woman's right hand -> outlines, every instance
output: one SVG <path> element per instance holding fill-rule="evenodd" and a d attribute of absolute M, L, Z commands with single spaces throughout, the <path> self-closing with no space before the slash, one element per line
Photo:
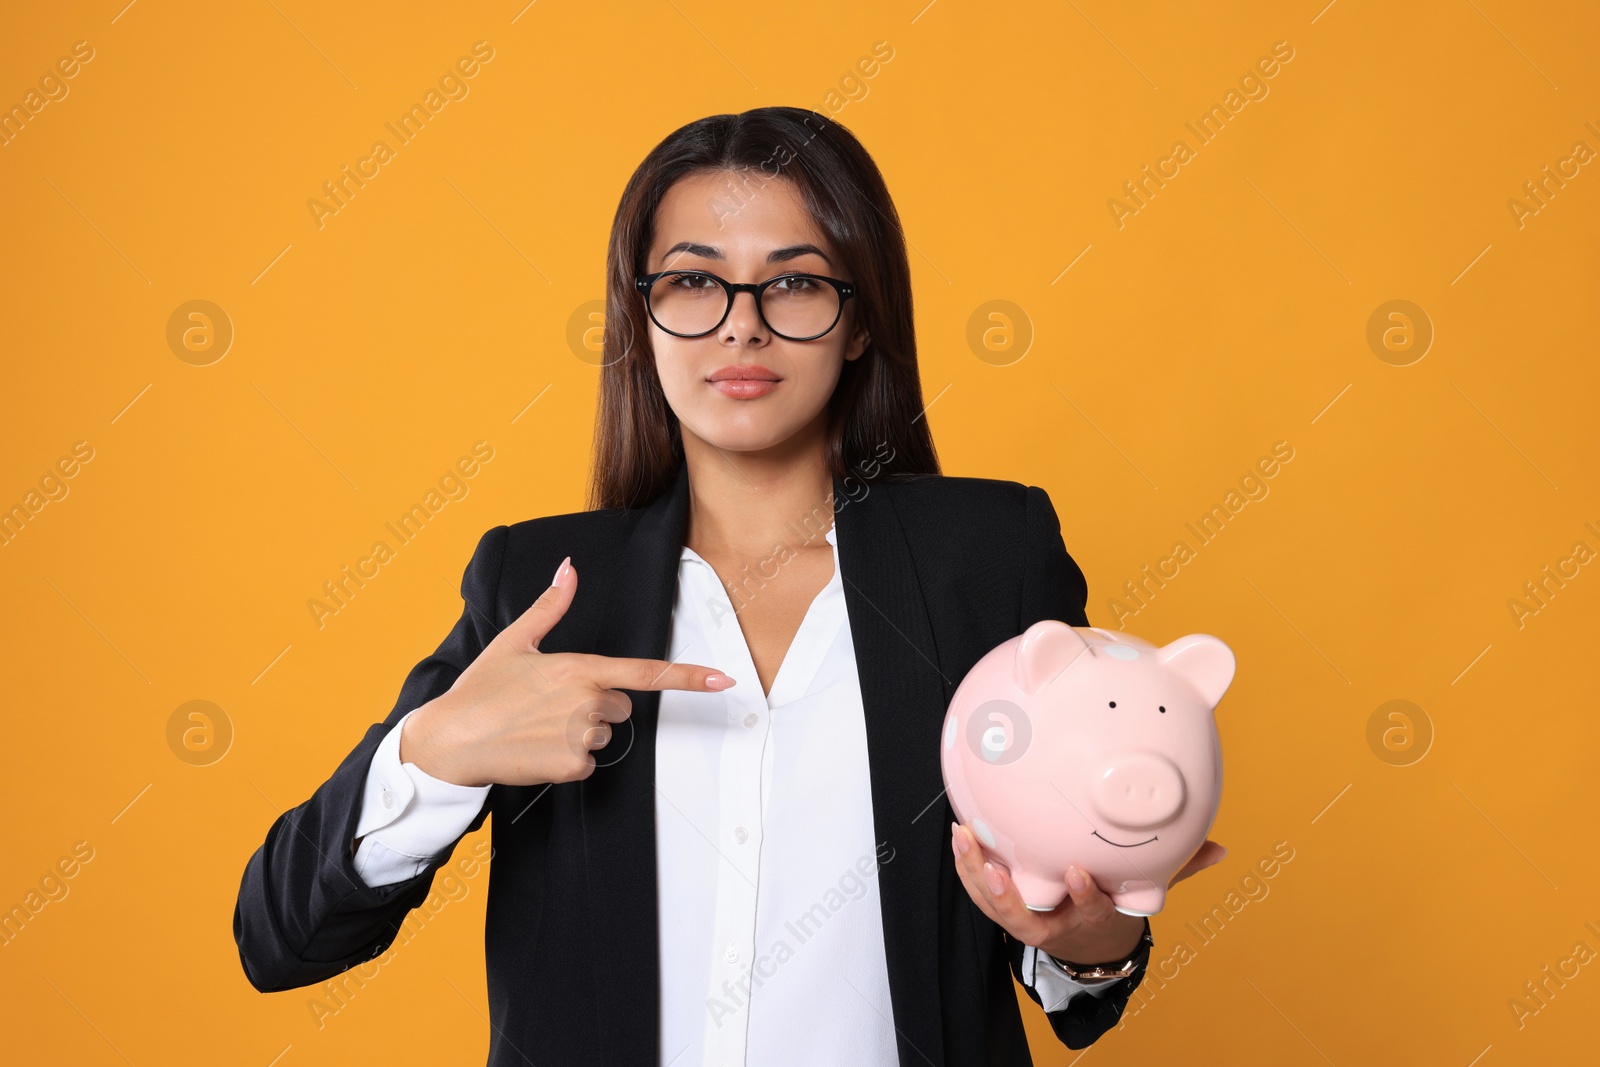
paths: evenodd
<path fill-rule="evenodd" d="M 445 693 L 421 706 L 405 721 L 399 757 L 434 777 L 463 786 L 526 785 L 566 782 L 587 778 L 597 766 L 591 751 L 610 741 L 610 724 L 628 719 L 632 702 L 618 687 L 636 690 L 722 691 L 734 684 L 732 679 L 709 667 L 651 659 L 622 658 L 582 653 L 541 653 L 537 645 L 571 605 L 578 581 L 569 556 L 558 569 L 552 585 L 518 618 L 492 639 Z"/>

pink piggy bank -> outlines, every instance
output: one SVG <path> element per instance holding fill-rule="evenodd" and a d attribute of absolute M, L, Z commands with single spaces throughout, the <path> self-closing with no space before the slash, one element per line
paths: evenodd
<path fill-rule="evenodd" d="M 1065 871 L 1070 864 L 1089 872 L 1122 914 L 1148 916 L 1162 910 L 1168 881 L 1204 843 L 1221 801 L 1221 751 L 1213 710 L 1235 677 L 1235 658 L 1228 646 L 1213 636 L 1192 633 L 1159 647 L 1131 635 L 1045 620 L 991 650 L 970 669 L 953 696 L 941 737 L 941 763 L 947 792 L 958 819 L 970 828 L 989 856 L 1005 864 L 1029 909 L 1052 910 L 1066 897 Z"/>

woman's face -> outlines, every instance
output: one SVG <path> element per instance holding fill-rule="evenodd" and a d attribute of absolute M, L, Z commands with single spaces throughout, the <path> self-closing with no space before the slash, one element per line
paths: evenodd
<path fill-rule="evenodd" d="M 687 448 L 694 437 L 720 449 L 744 452 L 767 450 L 788 442 L 802 431 L 821 437 L 827 406 L 846 360 L 860 358 L 869 340 L 857 326 L 858 298 L 845 299 L 840 319 L 828 333 L 811 341 L 791 341 L 773 334 L 758 315 L 753 294 L 739 292 L 721 325 L 705 336 L 684 339 L 664 331 L 652 321 L 649 328 L 657 369 L 667 402 L 679 420 Z M 818 230 L 794 185 L 787 180 L 718 172 L 697 173 L 680 180 L 667 192 L 658 209 L 645 273 L 667 270 L 702 270 L 734 283 L 759 283 L 784 274 L 803 273 L 854 281 L 840 264 L 837 251 Z M 774 385 L 715 383 L 712 376 L 727 367 L 762 367 Z M 768 316 L 785 333 L 804 334 L 779 320 L 782 281 L 765 297 Z M 709 298 L 718 310 L 726 298 L 713 288 Z M 681 294 L 680 300 L 708 300 L 703 292 Z"/>

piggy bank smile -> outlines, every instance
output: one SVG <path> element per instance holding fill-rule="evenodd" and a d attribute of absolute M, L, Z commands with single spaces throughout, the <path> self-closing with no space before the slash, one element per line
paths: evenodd
<path fill-rule="evenodd" d="M 1099 838 L 1107 843 L 1119 848 L 1131 848 L 1150 843 L 1158 840 L 1158 835 L 1153 835 L 1144 841 L 1129 844 L 1125 844 L 1113 841 L 1101 834 L 1096 830 L 1092 830 L 1091 834 Z"/>

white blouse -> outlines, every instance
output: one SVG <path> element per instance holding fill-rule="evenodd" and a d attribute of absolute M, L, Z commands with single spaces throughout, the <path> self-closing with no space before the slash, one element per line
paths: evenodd
<path fill-rule="evenodd" d="M 876 874 L 878 864 L 894 861 L 889 845 L 875 843 L 864 713 L 833 528 L 834 574 L 810 606 L 765 696 L 735 611 L 713 567 L 686 545 L 681 551 L 669 657 L 720 669 L 738 683 L 724 692 L 661 691 L 655 754 L 661 1009 L 661 1067 L 829 1062 L 889 1067 L 898 1065 Z M 390 884 L 419 874 L 472 823 L 490 787 L 464 787 L 441 781 L 398 759 L 401 719 L 376 750 L 367 780 L 354 865 L 369 886 Z M 1060 1009 L 1074 994 L 1103 992 L 1117 981 L 1075 982 L 1050 957 L 1029 947 L 1023 965 L 1047 1012 Z M 761 596 L 752 584 L 740 599 Z"/>

